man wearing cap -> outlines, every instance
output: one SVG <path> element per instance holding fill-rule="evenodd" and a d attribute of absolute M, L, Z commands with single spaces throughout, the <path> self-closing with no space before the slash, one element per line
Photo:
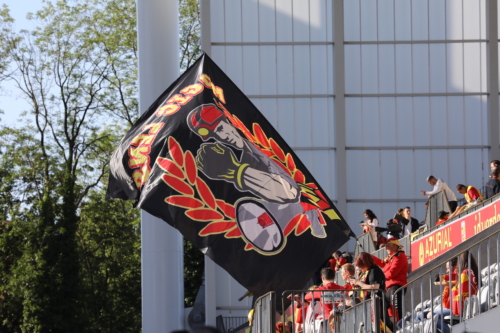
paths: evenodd
<path fill-rule="evenodd" d="M 437 226 L 445 222 L 449 219 L 449 212 L 443 211 L 440 211 L 438 214 L 438 218 L 440 219 L 436 222 L 436 226 Z"/>
<path fill-rule="evenodd" d="M 255 248 L 265 253 L 275 253 L 285 246 L 283 231 L 291 220 L 300 214 L 304 214 L 311 225 L 311 233 L 317 237 L 326 237 L 326 233 L 319 219 L 320 210 L 305 210 L 300 201 L 301 191 L 299 186 L 286 171 L 262 152 L 252 143 L 244 137 L 221 110 L 214 104 L 203 104 L 192 110 L 187 117 L 187 123 L 191 131 L 198 135 L 205 143 L 201 144 L 196 157 L 197 168 L 210 179 L 224 181 L 233 184 L 238 191 L 251 193 L 256 197 L 244 197 L 235 202 L 238 226 L 243 235 Z"/>
<path fill-rule="evenodd" d="M 381 269 L 382 267 L 386 280 L 386 296 L 388 300 L 395 308 L 399 317 L 397 318 L 402 318 L 402 299 L 404 290 L 395 294 L 396 290 L 407 284 L 408 262 L 405 252 L 402 250 L 402 246 L 396 238 L 389 238 L 385 247 L 388 254 L 388 257 L 382 260 L 372 255 L 375 262 Z M 394 294 L 395 296 L 393 301 Z"/>
<path fill-rule="evenodd" d="M 433 176 L 431 175 L 427 177 L 427 182 L 434 187 L 432 191 L 427 191 L 423 190 L 421 191 L 422 195 L 428 196 L 429 198 L 434 195 L 441 191 L 444 191 L 448 200 L 448 203 L 451 211 L 453 212 L 456 210 L 457 206 L 457 200 L 455 195 L 453 192 L 444 181 L 440 179 L 437 179 Z"/>

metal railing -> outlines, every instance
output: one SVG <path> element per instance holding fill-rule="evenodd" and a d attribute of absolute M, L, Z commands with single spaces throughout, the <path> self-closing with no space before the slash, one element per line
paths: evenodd
<path fill-rule="evenodd" d="M 270 292 L 256 299 L 254 306 L 251 324 L 251 333 L 276 333 L 276 296 L 274 292 Z"/>
<path fill-rule="evenodd" d="M 320 333 L 337 332 L 344 333 L 359 333 L 363 332 L 380 333 L 387 324 L 387 328 L 393 327 L 387 314 L 388 306 L 382 289 L 333 289 L 331 290 L 304 290 L 284 291 L 282 299 L 282 322 L 283 328 L 291 324 L 290 333 Z M 288 295 L 294 295 L 292 304 L 286 307 Z M 309 299 L 310 303 L 306 304 Z"/>
<path fill-rule="evenodd" d="M 359 253 L 364 252 L 372 253 L 372 252 L 376 251 L 376 248 L 374 242 L 372 238 L 371 233 L 367 232 L 369 233 L 365 233 L 360 236 L 356 238 L 356 244 L 354 256 L 356 257 Z"/>
<path fill-rule="evenodd" d="M 405 319 L 398 323 L 398 332 L 413 332 L 417 330 L 427 332 L 449 332 L 450 326 L 472 318 L 499 305 L 500 286 L 498 282 L 500 251 L 500 230 L 496 230 L 489 236 L 469 246 L 457 253 L 456 266 L 452 260 L 433 268 L 422 274 L 397 291 L 407 289 L 406 298 L 402 305 L 402 310 Z M 445 303 L 444 296 L 449 302 L 449 306 Z M 474 272 L 475 262 L 477 266 L 477 272 Z M 444 267 L 451 267 L 451 272 Z"/>
<path fill-rule="evenodd" d="M 227 317 L 219 316 L 216 318 L 217 328 L 218 330 L 223 333 L 233 333 L 238 332 L 245 328 L 249 326 L 248 319 L 248 317 Z"/>
<path fill-rule="evenodd" d="M 447 196 L 443 190 L 430 197 L 427 203 L 428 206 L 426 212 L 425 221 L 425 225 L 427 225 L 428 230 L 434 227 L 439 219 L 438 216 L 440 211 L 445 211 L 451 214 L 450 209 L 448 202 Z"/>

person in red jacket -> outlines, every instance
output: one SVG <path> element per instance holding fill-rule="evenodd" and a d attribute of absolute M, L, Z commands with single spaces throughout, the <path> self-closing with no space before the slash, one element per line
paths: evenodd
<path fill-rule="evenodd" d="M 386 296 L 389 301 L 396 310 L 397 312 L 398 318 L 402 318 L 402 301 L 404 290 L 396 294 L 393 301 L 393 297 L 397 289 L 398 289 L 407 284 L 408 262 L 405 252 L 402 250 L 402 246 L 396 238 L 389 238 L 385 247 L 389 256 L 382 260 L 378 258 L 374 257 L 373 258 L 377 266 L 383 269 L 386 280 Z"/>
<path fill-rule="evenodd" d="M 322 285 L 313 292 L 307 293 L 304 298 L 311 304 L 314 304 L 313 299 L 317 300 L 322 298 L 323 293 L 318 291 L 325 290 L 338 290 L 343 288 L 334 282 L 335 276 L 335 272 L 328 267 L 326 267 L 321 270 Z M 333 304 L 332 301 L 325 301 L 323 305 L 323 301 L 321 304 L 322 311 L 316 319 L 328 319 L 329 316 L 333 308 Z"/>

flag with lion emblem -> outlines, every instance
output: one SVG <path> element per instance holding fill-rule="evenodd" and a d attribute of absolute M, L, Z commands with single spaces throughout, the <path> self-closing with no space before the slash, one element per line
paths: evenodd
<path fill-rule="evenodd" d="M 134 125 L 121 141 L 110 162 L 110 176 L 107 197 L 135 200 L 138 207 L 163 220 L 179 230 L 182 235 L 227 271 L 241 284 L 257 296 L 272 290 L 279 294 L 285 290 L 301 289 L 325 260 L 354 234 L 320 186 L 274 128 L 249 100 L 205 53 L 156 100 Z"/>

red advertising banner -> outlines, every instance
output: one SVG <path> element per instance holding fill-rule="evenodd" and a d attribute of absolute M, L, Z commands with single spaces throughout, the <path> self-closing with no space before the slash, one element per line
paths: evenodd
<path fill-rule="evenodd" d="M 412 271 L 428 263 L 455 246 L 488 228 L 492 225 L 500 221 L 500 215 L 496 211 L 500 212 L 500 201 L 496 201 L 472 213 L 467 215 L 462 218 L 439 228 L 427 235 L 411 243 Z"/>

